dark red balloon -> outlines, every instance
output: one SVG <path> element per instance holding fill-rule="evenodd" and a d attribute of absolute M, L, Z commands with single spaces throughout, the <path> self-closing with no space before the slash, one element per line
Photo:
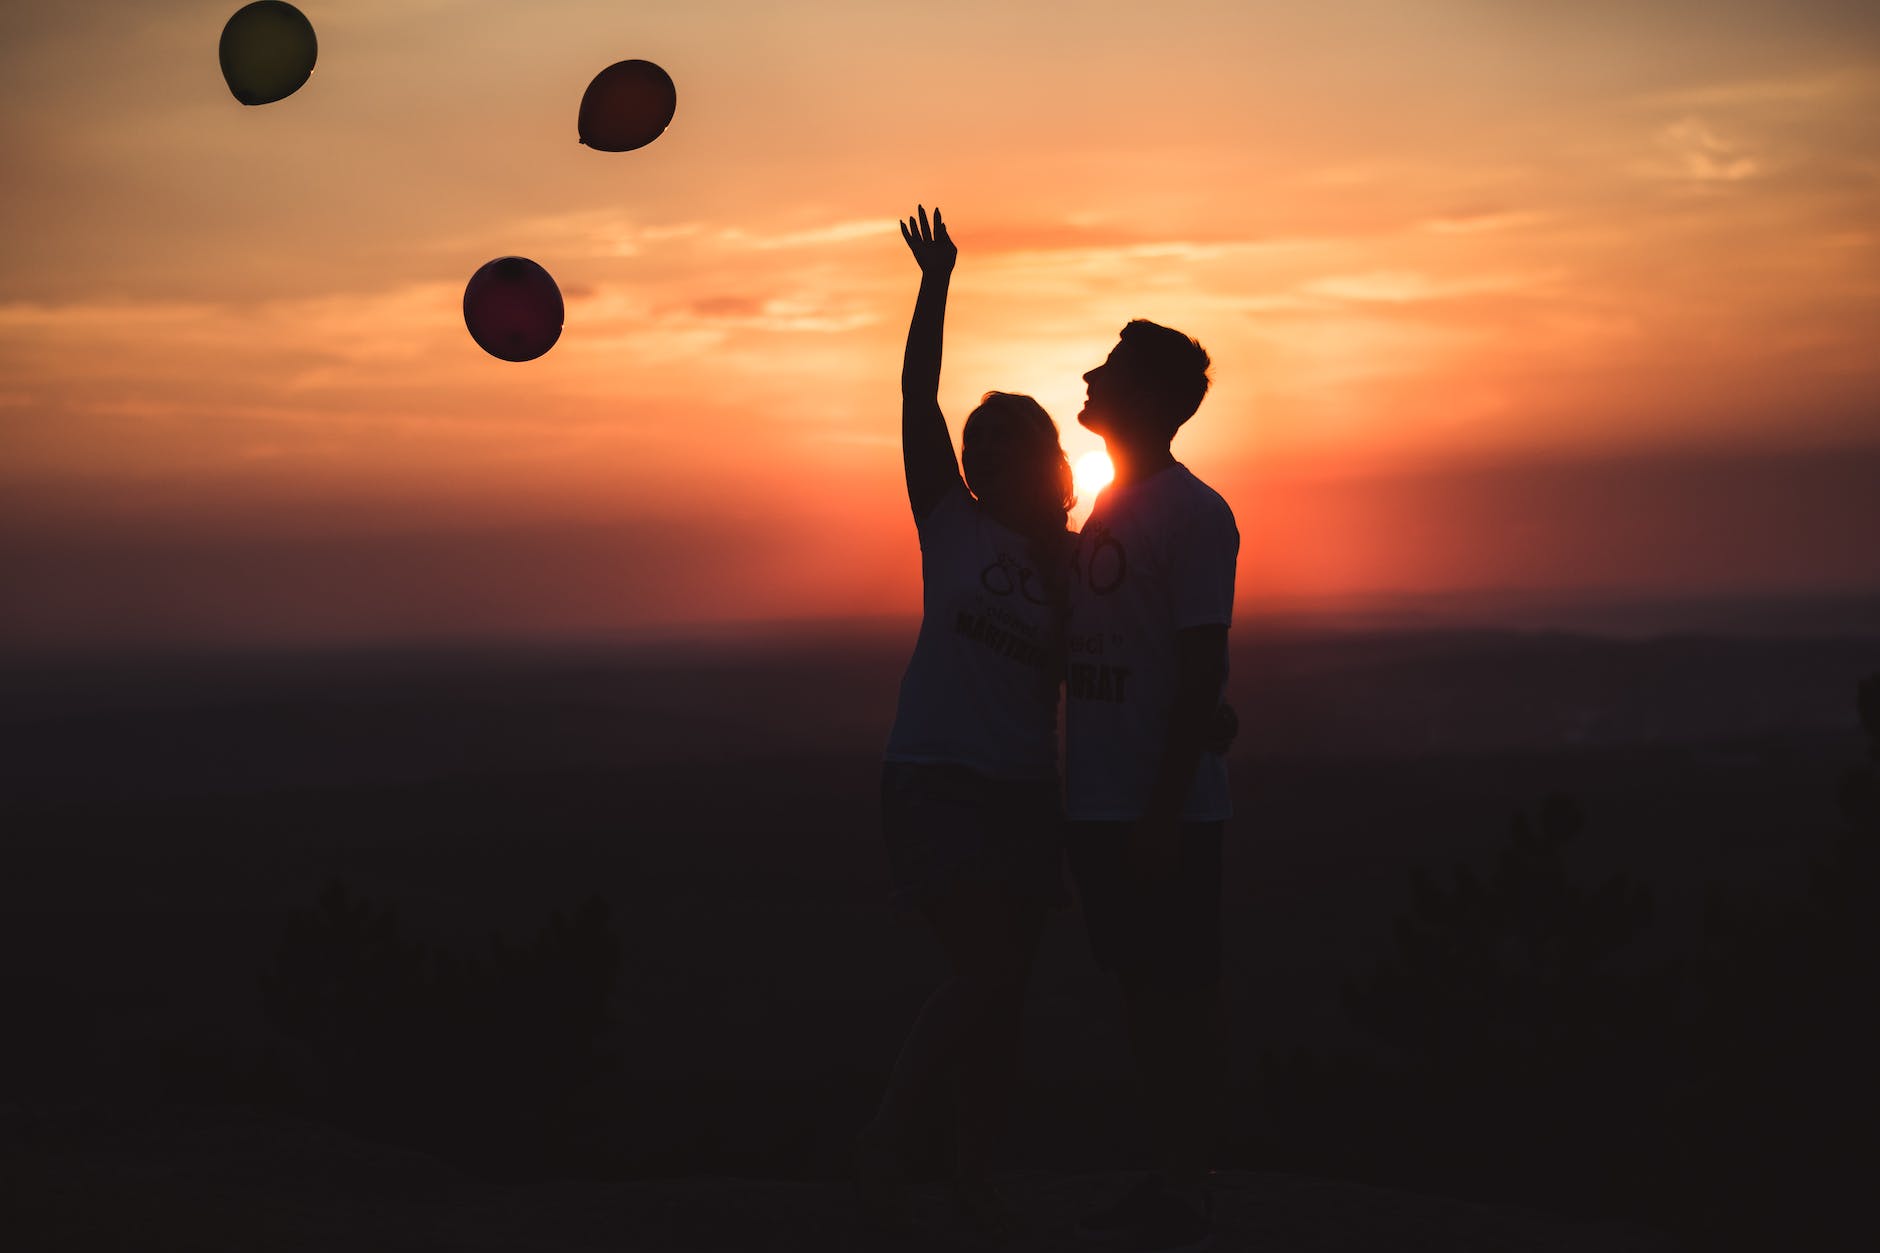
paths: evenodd
<path fill-rule="evenodd" d="M 660 136 L 671 122 L 676 110 L 676 89 L 672 79 L 660 66 L 646 60 L 627 60 L 613 64 L 596 76 L 585 92 L 579 109 L 578 126 L 580 143 L 600 151 L 621 152 L 641 148 Z"/>
<path fill-rule="evenodd" d="M 478 269 L 465 288 L 463 310 L 466 325 L 475 342 L 488 353 L 503 360 L 521 362 L 542 356 L 557 342 L 562 330 L 565 309 L 559 288 L 545 269 L 531 260 L 513 255 L 492 260 Z"/>

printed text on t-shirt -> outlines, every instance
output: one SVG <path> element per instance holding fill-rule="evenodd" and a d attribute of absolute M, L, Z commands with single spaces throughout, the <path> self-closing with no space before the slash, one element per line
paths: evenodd
<path fill-rule="evenodd" d="M 1128 667 L 1075 662 L 1068 666 L 1067 688 L 1069 699 L 1096 700 L 1124 703 L 1127 699 L 1127 683 L 1130 672 Z"/>
<path fill-rule="evenodd" d="M 1041 668 L 1046 664 L 1046 653 L 1043 646 L 996 625 L 988 619 L 962 609 L 957 615 L 955 629 L 958 634 L 982 643 L 998 653 L 1026 665 Z"/>

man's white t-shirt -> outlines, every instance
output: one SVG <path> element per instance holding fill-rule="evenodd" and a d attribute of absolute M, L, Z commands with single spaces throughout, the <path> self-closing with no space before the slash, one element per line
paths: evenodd
<path fill-rule="evenodd" d="M 1071 819 L 1127 821 L 1143 816 L 1160 762 L 1176 687 L 1177 631 L 1192 627 L 1231 624 L 1239 535 L 1232 512 L 1224 499 L 1177 462 L 1144 479 L 1103 491 L 1079 537 L 1071 579 L 1066 690 L 1066 808 Z M 1204 752 L 1181 816 L 1188 821 L 1224 821 L 1231 810 L 1224 758 Z"/>
<path fill-rule="evenodd" d="M 962 486 L 956 483 L 918 526 L 922 554 L 923 618 L 914 653 L 902 681 L 896 716 L 885 753 L 888 761 L 967 766 L 998 778 L 1046 780 L 1057 776 L 1056 709 L 1062 662 L 1061 621 L 1048 590 L 1049 580 L 1033 559 L 1028 540 L 990 518 Z"/>

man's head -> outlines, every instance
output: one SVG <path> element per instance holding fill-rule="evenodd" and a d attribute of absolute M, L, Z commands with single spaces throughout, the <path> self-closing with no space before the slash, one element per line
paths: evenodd
<path fill-rule="evenodd" d="M 1088 400 L 1078 416 L 1080 424 L 1106 438 L 1119 437 L 1130 443 L 1171 440 L 1180 426 L 1195 413 L 1209 386 L 1210 357 L 1195 340 L 1168 327 L 1137 318 L 1123 328 L 1118 342 L 1103 363 L 1084 375 Z"/>

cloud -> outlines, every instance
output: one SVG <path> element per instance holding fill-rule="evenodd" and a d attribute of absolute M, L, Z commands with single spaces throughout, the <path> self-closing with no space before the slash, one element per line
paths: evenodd
<path fill-rule="evenodd" d="M 1880 93 L 1880 79 L 1871 72 L 1836 71 L 1786 77 L 1739 80 L 1650 94 L 1640 100 L 1648 107 L 1684 112 L 1720 109 L 1747 109 L 1764 110 L 1772 106 L 1838 106 Z"/>
<path fill-rule="evenodd" d="M 1561 270 L 1484 274 L 1451 278 L 1438 278 L 1414 271 L 1375 271 L 1318 278 L 1303 284 L 1299 290 L 1306 295 L 1353 303 L 1409 304 L 1446 300 L 1475 295 L 1513 292 L 1534 293 L 1561 278 Z"/>
<path fill-rule="evenodd" d="M 889 230 L 887 223 L 874 219 L 860 219 L 839 222 L 815 228 L 772 234 L 752 232 L 737 228 L 729 228 L 719 232 L 718 237 L 724 243 L 765 251 L 848 243 L 863 239 L 887 239 Z"/>
<path fill-rule="evenodd" d="M 614 209 L 596 209 L 535 217 L 516 224 L 517 236 L 537 239 L 543 249 L 556 248 L 594 257 L 613 258 L 641 257 L 676 244 L 687 249 L 715 249 L 755 252 L 814 249 L 872 240 L 885 242 L 893 238 L 893 225 L 888 219 L 849 219 L 792 230 L 762 231 L 735 225 L 696 220 L 649 224 Z"/>
<path fill-rule="evenodd" d="M 692 220 L 663 223 L 645 223 L 612 209 L 592 209 L 526 218 L 514 224 L 512 235 L 537 241 L 533 246 L 544 255 L 557 251 L 601 258 L 636 258 L 662 245 L 699 238 L 712 232 L 707 222 Z M 439 241 L 441 250 L 455 251 L 482 246 L 490 233 L 485 230 L 470 236 Z"/>
<path fill-rule="evenodd" d="M 703 298 L 658 314 L 657 321 L 670 327 L 674 317 L 730 327 L 782 333 L 840 333 L 872 325 L 881 319 L 874 310 L 855 302 L 838 300 L 834 301 L 782 296 L 765 298 L 734 295 Z"/>
<path fill-rule="evenodd" d="M 138 376 L 145 380 L 186 378 L 212 360 L 221 372 L 267 365 L 274 370 L 271 385 L 295 378 L 300 370 L 354 363 L 411 363 L 461 328 L 459 305 L 462 290 L 454 284 L 408 283 L 377 291 L 259 301 L 146 301 L 0 302 L 0 330 L 12 352 L 0 352 L 0 362 L 17 356 L 13 368 L 42 382 L 54 380 L 82 389 L 91 384 Z"/>
<path fill-rule="evenodd" d="M 1700 184 L 1735 183 L 1758 176 L 1764 167 L 1738 144 L 1721 136 L 1701 117 L 1687 116 L 1663 128 L 1656 137 L 1660 158 L 1646 165 L 1647 172 L 1666 178 L 1681 179 Z"/>
<path fill-rule="evenodd" d="M 763 310 L 764 302 L 756 298 L 744 296 L 718 296 L 695 300 L 687 307 L 687 311 L 695 316 L 708 319 L 715 318 L 742 319 L 758 316 Z"/>
<path fill-rule="evenodd" d="M 1532 211 L 1488 211 L 1484 212 L 1462 212 L 1424 220 L 1417 225 L 1420 230 L 1439 235 L 1472 235 L 1506 231 L 1538 223 L 1546 219 L 1546 215 Z"/>
<path fill-rule="evenodd" d="M 1325 309 L 1326 301 L 1303 295 L 1297 292 L 1284 292 L 1274 294 L 1248 297 L 1238 302 L 1238 307 L 1249 315 L 1256 316 L 1276 314 L 1304 313 Z"/>

